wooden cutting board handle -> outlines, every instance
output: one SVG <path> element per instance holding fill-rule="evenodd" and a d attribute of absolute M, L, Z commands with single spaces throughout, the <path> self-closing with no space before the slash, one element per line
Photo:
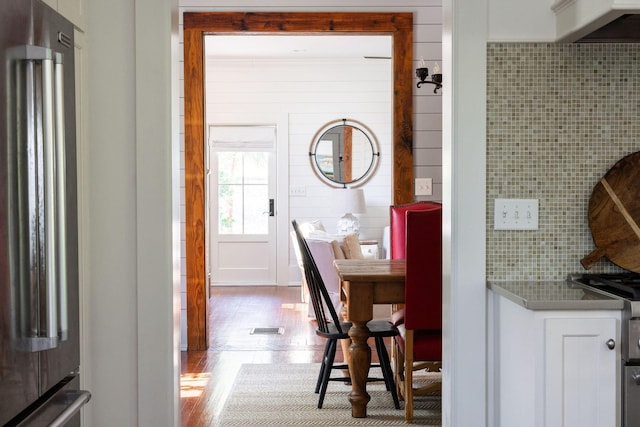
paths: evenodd
<path fill-rule="evenodd" d="M 604 256 L 605 256 L 605 250 L 602 248 L 597 248 L 587 255 L 580 261 L 583 267 L 588 270 L 589 269 L 600 259 Z"/>

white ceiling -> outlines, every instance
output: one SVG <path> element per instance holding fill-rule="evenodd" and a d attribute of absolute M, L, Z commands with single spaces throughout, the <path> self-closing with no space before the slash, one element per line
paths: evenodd
<path fill-rule="evenodd" d="M 291 59 L 304 58 L 356 58 L 360 59 L 364 57 L 383 58 L 390 58 L 392 54 L 392 36 L 326 35 L 319 36 L 309 35 L 252 35 L 240 36 L 210 35 L 205 37 L 205 52 L 208 57 L 225 58 L 287 58 Z"/>

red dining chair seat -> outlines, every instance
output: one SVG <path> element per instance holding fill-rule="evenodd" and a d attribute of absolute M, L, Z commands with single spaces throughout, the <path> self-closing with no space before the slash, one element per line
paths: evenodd
<path fill-rule="evenodd" d="M 414 331 L 414 350 L 414 360 L 441 360 L 442 346 L 441 331 Z M 404 353 L 404 339 L 396 339 L 402 353 Z"/>

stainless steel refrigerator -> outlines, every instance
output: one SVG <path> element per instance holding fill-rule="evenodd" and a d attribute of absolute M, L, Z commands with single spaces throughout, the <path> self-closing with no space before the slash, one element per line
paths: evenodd
<path fill-rule="evenodd" d="M 73 25 L 39 0 L 0 0 L 0 426 L 79 425 L 79 410 L 90 398 L 90 393 L 79 389 L 79 326 L 77 209 L 75 127 L 74 54 Z"/>

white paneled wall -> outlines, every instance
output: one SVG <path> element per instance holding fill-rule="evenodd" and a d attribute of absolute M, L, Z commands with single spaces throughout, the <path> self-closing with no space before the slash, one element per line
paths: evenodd
<path fill-rule="evenodd" d="M 344 214 L 332 201 L 336 200 L 335 193 L 340 190 L 331 188 L 318 180 L 311 170 L 308 152 L 311 141 L 316 131 L 327 122 L 342 118 L 348 118 L 360 121 L 370 128 L 378 142 L 381 154 L 377 173 L 363 186 L 368 212 L 359 215 L 361 224 L 361 238 L 381 240 L 383 227 L 388 223 L 387 210 L 392 198 L 390 186 L 391 180 L 391 127 L 392 121 L 391 98 L 392 94 L 391 87 L 392 72 L 390 61 L 364 60 L 348 65 L 340 80 L 348 78 L 347 87 L 341 88 L 342 84 L 336 79 L 337 85 L 329 92 L 328 103 L 307 103 L 303 108 L 290 115 L 290 177 L 292 183 L 304 182 L 308 189 L 306 198 L 290 198 L 290 217 L 303 220 L 321 216 L 328 232 L 334 232 L 338 218 Z M 343 68 L 338 64 L 327 64 L 315 71 L 319 80 L 326 70 Z M 316 92 L 314 96 L 323 97 L 327 93 Z M 299 270 L 294 268 L 292 272 L 299 278 Z"/>
<path fill-rule="evenodd" d="M 277 167 L 288 169 L 287 180 L 279 183 L 278 198 L 289 198 L 287 219 L 279 224 L 288 230 L 291 218 L 301 221 L 321 219 L 328 232 L 334 233 L 338 218 L 344 214 L 333 202 L 339 189 L 330 187 L 318 179 L 311 168 L 309 156 L 310 144 L 317 131 L 327 123 L 345 118 L 356 120 L 365 124 L 377 138 L 381 155 L 378 170 L 371 180 L 364 185 L 367 213 L 360 215 L 362 239 L 381 239 L 383 227 L 388 223 L 388 207 L 392 200 L 390 188 L 391 174 L 392 71 L 390 60 L 352 60 L 302 59 L 297 60 L 223 59 L 209 58 L 206 64 L 206 115 L 208 124 L 244 123 L 255 124 L 269 123 L 271 117 L 285 117 L 285 128 L 278 128 L 278 133 L 285 133 L 288 146 L 277 148 L 288 150 L 288 159 Z M 287 264 L 291 267 L 284 277 L 279 274 L 279 283 L 300 283 L 300 273 L 291 250 Z M 288 197 L 290 186 L 305 187 L 305 196 Z M 282 238 L 288 238 L 288 233 L 283 233 Z"/>
<path fill-rule="evenodd" d="M 365 65 L 354 60 L 333 79 L 331 64 L 320 61 L 313 63 L 262 63 L 259 72 L 254 65 L 235 60 L 235 63 L 219 64 L 211 68 L 216 75 L 211 81 L 216 82 L 208 91 L 207 121 L 229 121 L 241 114 L 245 116 L 255 113 L 257 122 L 262 122 L 270 116 L 286 117 L 288 137 L 288 184 L 306 187 L 306 197 L 288 197 L 289 218 L 302 221 L 313 218 L 321 219 L 330 231 L 334 231 L 336 220 L 341 214 L 331 208 L 332 190 L 311 173 L 308 150 L 315 131 L 329 121 L 345 117 L 361 121 L 371 128 L 381 145 L 381 162 L 375 177 L 364 186 L 368 212 L 361 217 L 363 238 L 381 239 L 382 229 L 388 222 L 388 206 L 391 199 L 391 92 L 382 87 L 385 75 L 391 76 L 391 66 L 383 61 L 368 61 Z M 415 65 L 423 58 L 429 68 L 441 60 L 442 9 L 440 0 L 352 0 L 347 7 L 342 0 L 305 1 L 301 0 L 273 0 L 268 7 L 260 0 L 181 0 L 180 34 L 182 35 L 182 11 L 259 11 L 414 12 L 414 30 L 413 57 Z M 440 94 L 434 94 L 431 84 L 418 89 L 414 85 L 414 171 L 417 178 L 428 177 L 433 179 L 434 196 L 419 199 L 441 200 L 442 194 L 442 108 Z M 186 348 L 186 317 L 185 313 L 186 285 L 184 231 L 183 227 L 182 290 L 183 294 L 182 349 Z M 290 254 L 283 254 L 291 261 L 286 282 L 294 282 L 300 277 Z M 358 93 L 360 101 L 344 100 L 343 92 Z M 183 85 L 181 85 L 180 104 L 183 108 Z M 184 216 L 184 192 L 182 191 L 182 213 Z M 363 66 L 367 67 L 366 74 L 362 70 Z M 283 68 L 286 64 L 286 79 Z"/>

